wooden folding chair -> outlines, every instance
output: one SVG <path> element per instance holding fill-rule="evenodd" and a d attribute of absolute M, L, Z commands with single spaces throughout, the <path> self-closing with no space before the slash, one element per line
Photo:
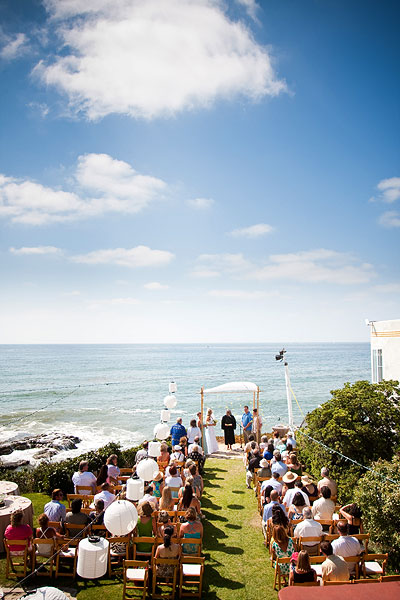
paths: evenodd
<path fill-rule="evenodd" d="M 125 475 L 129 476 L 132 475 L 132 467 L 127 467 L 129 468 L 120 468 L 120 475 Z"/>
<path fill-rule="evenodd" d="M 359 579 L 360 565 L 360 564 L 362 560 L 362 555 L 353 555 L 355 556 L 342 557 L 345 562 L 350 563 L 354 563 L 354 567 L 355 579 Z M 352 570 L 350 573 L 352 574 Z"/>
<path fill-rule="evenodd" d="M 128 590 L 139 590 L 142 600 L 145 600 L 147 591 L 149 572 L 149 561 L 123 560 L 123 600 L 131 600 L 135 596 L 128 594 Z"/>
<path fill-rule="evenodd" d="M 157 558 L 153 557 L 152 597 L 154 599 L 166 599 L 173 600 L 175 596 L 177 580 L 177 576 L 179 565 L 179 559 L 169 559 Z M 171 576 L 162 575 L 162 568 L 167 566 L 171 568 Z M 157 587 L 161 589 L 161 593 L 156 592 Z"/>
<path fill-rule="evenodd" d="M 170 487 L 171 495 L 174 500 L 177 499 L 178 499 L 178 495 L 180 488 L 178 487 Z"/>
<path fill-rule="evenodd" d="M 193 557 L 185 556 L 181 558 L 179 585 L 179 597 L 196 597 L 201 598 L 205 557 Z M 184 586 L 190 586 L 190 589 L 184 589 Z M 194 590 L 192 586 L 196 586 Z"/>
<path fill-rule="evenodd" d="M 125 561 L 129 560 L 130 540 L 130 534 L 126 536 L 113 536 L 108 538 L 109 545 L 108 547 L 109 551 L 108 562 L 108 574 L 111 579 L 112 569 L 114 567 L 122 566 Z M 112 544 L 118 544 L 118 548 L 115 545 L 113 549 Z"/>
<path fill-rule="evenodd" d="M 311 566 L 316 572 L 317 573 L 317 577 L 322 577 L 322 563 L 326 560 L 326 556 L 310 556 L 309 558 Z"/>
<path fill-rule="evenodd" d="M 297 547 L 298 551 L 304 550 L 311 556 L 318 556 L 320 553 L 320 544 L 322 540 L 322 536 L 310 536 L 308 537 L 304 537 L 294 538 L 298 540 Z M 314 544 L 311 546 L 306 545 L 306 543 Z"/>
<path fill-rule="evenodd" d="M 77 496 L 78 495 L 93 495 L 93 487 L 91 486 L 83 486 L 85 485 L 79 486 L 79 485 L 75 487 Z"/>
<path fill-rule="evenodd" d="M 56 539 L 55 544 L 56 553 L 55 573 L 55 577 L 58 578 L 58 576 L 75 578 L 76 574 L 77 556 L 79 540 L 64 540 Z M 63 567 L 67 565 L 72 568 L 72 572 L 63 568 Z"/>
<path fill-rule="evenodd" d="M 294 583 L 291 585 L 298 587 L 305 587 L 320 586 L 320 585 L 319 581 L 314 581 L 310 582 Z"/>
<path fill-rule="evenodd" d="M 82 507 L 89 507 L 91 503 L 92 503 L 94 499 L 94 495 L 92 494 L 67 494 L 68 508 L 70 510 L 71 510 L 71 506 L 72 500 L 77 499 L 83 500 L 82 501 Z"/>
<path fill-rule="evenodd" d="M 182 556 L 186 556 L 199 557 L 201 554 L 202 543 L 202 539 L 196 538 L 179 538 L 179 542 L 182 548 Z"/>
<path fill-rule="evenodd" d="M 83 538 L 87 536 L 89 530 L 84 528 L 88 526 L 79 524 L 66 523 L 64 524 L 65 530 L 65 535 L 66 539 L 72 539 L 76 537 L 79 533 L 79 538 Z"/>
<path fill-rule="evenodd" d="M 372 583 L 380 583 L 380 579 L 375 579 L 364 578 L 360 579 L 353 579 L 352 582 L 353 584 Z"/>
<path fill-rule="evenodd" d="M 322 585 L 325 586 L 344 585 L 352 584 L 352 581 L 350 580 L 346 581 L 322 581 Z"/>
<path fill-rule="evenodd" d="M 32 571 L 38 568 L 40 576 L 45 576 L 52 577 L 55 558 L 54 556 L 55 548 L 55 544 L 53 538 L 48 539 L 46 538 L 33 538 L 32 563 Z"/>
<path fill-rule="evenodd" d="M 291 558 L 289 557 L 281 557 L 279 558 L 275 556 L 274 558 L 275 562 L 274 583 L 274 590 L 276 590 L 276 586 L 278 582 L 278 592 L 282 586 L 282 580 L 287 583 L 288 581 L 288 575 L 282 573 L 280 566 L 284 564 L 290 564 Z"/>
<path fill-rule="evenodd" d="M 108 538 L 112 535 L 110 533 L 105 526 L 106 525 L 91 525 L 90 529 L 91 533 L 91 534 L 100 536 L 101 537 Z"/>
<path fill-rule="evenodd" d="M 6 550 L 6 579 L 11 577 L 26 576 L 28 567 L 28 558 L 30 554 L 29 545 L 30 539 L 18 540 L 9 540 L 4 538 L 3 542 Z M 20 550 L 10 550 L 10 547 L 13 547 L 16 546 L 20 548 Z M 22 571 L 16 570 L 20 567 L 22 567 Z M 10 567 L 12 572 L 10 574 Z"/>
<path fill-rule="evenodd" d="M 386 571 L 386 567 L 388 559 L 388 553 L 384 554 L 364 554 L 362 558 L 361 570 L 364 578 L 371 578 L 376 575 L 380 576 L 384 576 Z M 371 579 L 366 580 L 371 581 Z"/>
<path fill-rule="evenodd" d="M 327 532 L 323 532 L 325 533 L 332 534 L 333 522 L 333 520 L 332 519 L 326 520 L 328 519 L 315 519 L 316 522 L 320 523 L 324 530 L 324 527 L 329 527 L 329 529 Z"/>
<path fill-rule="evenodd" d="M 155 549 L 156 538 L 152 537 L 139 536 L 132 538 L 133 550 L 133 560 L 147 560 L 151 561 L 153 557 Z M 137 544 L 145 543 L 151 545 L 151 549 L 148 551 L 141 551 L 137 549 Z"/>
<path fill-rule="evenodd" d="M 370 537 L 370 534 L 368 533 L 362 533 L 358 534 L 355 534 L 351 536 L 358 540 L 361 543 L 359 544 L 363 543 L 364 547 L 365 553 L 368 553 L 368 545 Z"/>
<path fill-rule="evenodd" d="M 400 581 L 400 575 L 388 575 L 384 576 L 381 576 L 379 579 L 380 583 L 381 582 Z"/>
<path fill-rule="evenodd" d="M 61 531 L 61 522 L 59 521 L 49 521 L 48 524 L 48 528 L 54 528 L 59 534 Z"/>

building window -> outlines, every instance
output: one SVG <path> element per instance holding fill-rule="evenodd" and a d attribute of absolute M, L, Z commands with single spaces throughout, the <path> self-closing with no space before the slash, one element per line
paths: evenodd
<path fill-rule="evenodd" d="M 382 349 L 374 349 L 373 352 L 373 383 L 378 383 L 382 381 L 383 379 L 383 368 Z"/>

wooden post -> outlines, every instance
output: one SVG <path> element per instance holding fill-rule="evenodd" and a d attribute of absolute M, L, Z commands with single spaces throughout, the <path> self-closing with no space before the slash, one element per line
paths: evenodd
<path fill-rule="evenodd" d="M 260 414 L 259 397 L 259 386 L 257 386 L 257 413 L 259 418 L 260 418 Z M 260 431 L 260 437 L 262 432 L 263 431 Z"/>
<path fill-rule="evenodd" d="M 255 392 L 253 392 L 253 411 L 256 407 L 255 398 Z"/>
<path fill-rule="evenodd" d="M 204 422 L 203 418 L 204 408 L 204 387 L 202 387 L 201 390 L 201 422 L 202 442 L 202 446 L 204 449 L 205 445 L 205 432 L 203 424 Z"/>

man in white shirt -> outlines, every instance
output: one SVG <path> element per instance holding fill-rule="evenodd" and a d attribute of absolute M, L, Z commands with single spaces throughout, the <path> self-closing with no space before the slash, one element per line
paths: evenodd
<path fill-rule="evenodd" d="M 297 524 L 294 530 L 293 536 L 297 538 L 304 537 L 320 537 L 323 532 L 321 524 L 316 521 L 312 519 L 312 514 L 311 507 L 307 506 L 303 508 L 303 521 Z M 314 545 L 317 549 L 317 544 L 311 541 L 312 542 L 304 542 L 304 546 L 307 546 L 312 551 Z"/>
<path fill-rule="evenodd" d="M 81 461 L 79 464 L 79 470 L 73 474 L 72 478 L 75 488 L 75 493 L 77 493 L 76 489 L 78 485 L 79 486 L 90 486 L 92 489 L 92 493 L 88 490 L 82 490 L 81 493 L 85 495 L 90 494 L 94 494 L 96 489 L 96 478 L 94 474 L 88 470 L 88 461 Z"/>
<path fill-rule="evenodd" d="M 93 502 L 95 506 L 98 499 L 99 500 L 103 500 L 104 504 L 104 509 L 106 509 L 111 503 L 115 501 L 116 497 L 114 494 L 109 491 L 110 485 L 106 482 L 101 485 L 101 492 L 95 495 Z"/>
<path fill-rule="evenodd" d="M 348 535 L 348 525 L 347 521 L 341 520 L 337 522 L 337 529 L 340 537 L 332 541 L 333 554 L 342 557 L 356 556 L 360 555 L 362 551 L 362 547 L 357 539 Z M 350 574 L 354 572 L 355 566 L 354 562 L 347 563 Z"/>
<path fill-rule="evenodd" d="M 144 502 L 148 502 L 153 506 L 154 510 L 158 510 L 158 499 L 154 496 L 153 495 L 153 490 L 152 486 L 147 486 L 144 491 L 145 491 L 143 498 L 139 501 L 138 506 L 144 503 Z"/>
<path fill-rule="evenodd" d="M 295 486 L 292 488 L 287 490 L 283 499 L 283 503 L 287 508 L 291 506 L 295 494 L 299 492 L 303 497 L 307 506 L 311 505 L 310 504 L 309 497 L 298 485 L 302 486 L 301 481 L 297 482 L 297 476 L 294 472 L 289 472 L 284 475 L 282 479 L 284 483 L 289 484 L 295 481 Z"/>
<path fill-rule="evenodd" d="M 276 473 L 272 473 L 272 477 L 269 479 L 262 482 L 261 489 L 261 493 L 263 493 L 267 486 L 271 486 L 273 489 L 277 491 L 280 496 L 281 494 L 283 485 L 278 481 L 279 477 L 279 472 L 274 472 Z"/>
<path fill-rule="evenodd" d="M 318 482 L 317 486 L 318 488 L 318 492 L 321 493 L 321 490 L 323 486 L 325 486 L 329 487 L 331 491 L 331 495 L 334 497 L 337 497 L 337 485 L 335 481 L 329 477 L 329 472 L 328 468 L 324 467 L 321 470 L 321 475 L 322 479 Z"/>
<path fill-rule="evenodd" d="M 344 559 L 334 554 L 331 543 L 327 541 L 322 541 L 320 548 L 322 554 L 326 556 L 326 560 L 322 564 L 322 577 L 323 581 L 349 581 L 349 572 L 347 564 Z"/>
<path fill-rule="evenodd" d="M 295 449 L 297 446 L 297 444 L 294 438 L 294 435 L 292 431 L 289 431 L 287 437 L 286 445 L 290 444 L 292 447 L 292 449 Z"/>
<path fill-rule="evenodd" d="M 141 445 L 143 446 L 141 450 L 140 450 L 136 453 L 135 462 L 137 464 L 142 460 L 148 458 L 148 442 L 146 441 Z"/>
<path fill-rule="evenodd" d="M 197 436 L 196 436 L 193 443 L 189 445 L 188 450 L 188 454 L 189 454 L 193 451 L 195 446 L 198 446 L 198 448 L 196 448 L 196 450 L 199 454 L 204 455 L 204 452 L 200 445 L 200 438 Z"/>
<path fill-rule="evenodd" d="M 312 512 L 314 518 L 321 520 L 331 520 L 335 509 L 335 503 L 331 499 L 331 491 L 329 487 L 323 486 L 321 489 L 322 497 L 317 500 L 313 503 Z"/>

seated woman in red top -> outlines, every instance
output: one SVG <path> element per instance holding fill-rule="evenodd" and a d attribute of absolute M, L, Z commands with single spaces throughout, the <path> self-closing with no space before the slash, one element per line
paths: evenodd
<path fill-rule="evenodd" d="M 31 543 L 33 536 L 33 532 L 30 526 L 22 523 L 23 517 L 23 512 L 20 510 L 16 510 L 11 516 L 11 524 L 7 526 L 4 534 L 4 538 L 8 540 L 24 540 L 28 539 L 29 541 L 28 551 L 31 551 L 32 548 Z M 22 555 L 25 551 L 18 545 L 10 545 L 10 551 L 14 554 L 18 555 Z"/>

